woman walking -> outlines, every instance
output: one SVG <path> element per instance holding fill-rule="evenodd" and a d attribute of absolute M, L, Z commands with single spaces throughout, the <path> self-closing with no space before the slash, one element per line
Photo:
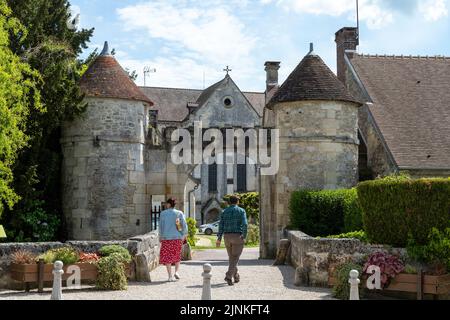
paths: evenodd
<path fill-rule="evenodd" d="M 175 264 L 175 272 L 174 276 L 178 281 L 180 279 L 179 270 L 183 243 L 188 233 L 187 224 L 183 212 L 175 209 L 176 203 L 174 199 L 171 198 L 167 200 L 166 205 L 167 209 L 160 213 L 159 230 L 159 234 L 161 246 L 160 251 L 160 264 L 165 265 L 168 273 L 168 281 L 171 282 L 175 281 L 172 275 L 172 264 Z"/>

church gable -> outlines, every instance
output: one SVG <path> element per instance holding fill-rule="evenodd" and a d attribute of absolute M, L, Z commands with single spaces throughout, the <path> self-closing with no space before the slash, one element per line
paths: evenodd
<path fill-rule="evenodd" d="M 224 79 L 205 90 L 196 102 L 198 106 L 189 117 L 189 121 L 201 121 L 204 127 L 236 127 L 251 128 L 256 126 L 260 126 L 260 117 L 248 100 L 231 78 L 227 75 Z"/>

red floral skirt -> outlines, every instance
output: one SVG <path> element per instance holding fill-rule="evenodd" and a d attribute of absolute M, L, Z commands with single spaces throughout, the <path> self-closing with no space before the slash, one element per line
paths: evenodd
<path fill-rule="evenodd" d="M 181 261 L 182 246 L 183 244 L 182 240 L 162 240 L 161 244 L 160 253 L 160 259 L 159 263 L 163 265 L 171 264 L 176 263 Z"/>

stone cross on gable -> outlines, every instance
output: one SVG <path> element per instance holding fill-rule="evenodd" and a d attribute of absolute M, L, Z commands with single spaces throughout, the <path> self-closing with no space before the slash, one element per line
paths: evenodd
<path fill-rule="evenodd" d="M 229 66 L 228 66 L 227 65 L 225 69 L 222 70 L 225 71 L 228 76 L 230 71 L 231 73 L 232 69 L 229 69 Z"/>

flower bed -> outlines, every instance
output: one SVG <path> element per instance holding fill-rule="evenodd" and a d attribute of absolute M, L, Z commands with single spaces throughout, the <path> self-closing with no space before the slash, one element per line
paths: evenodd
<path fill-rule="evenodd" d="M 104 283 L 111 279 L 113 283 L 115 277 L 121 277 L 121 284 L 120 289 L 126 289 L 126 280 L 133 276 L 132 260 L 128 250 L 122 247 L 113 245 L 105 246 L 100 249 L 100 254 L 79 252 L 70 247 L 66 247 L 49 250 L 38 257 L 26 251 L 18 251 L 12 254 L 13 260 L 10 266 L 10 274 L 11 278 L 25 284 L 25 290 L 29 291 L 31 283 L 37 283 L 39 292 L 42 292 L 45 285 L 53 281 L 53 276 L 54 262 L 59 260 L 64 263 L 62 280 L 66 281 L 69 277 L 73 275 L 73 270 L 70 274 L 66 271 L 71 267 L 76 266 L 80 271 L 80 281 L 96 281 L 99 288 L 104 289 Z M 112 260 L 117 264 L 116 275 L 109 274 L 110 269 L 106 269 L 103 262 Z M 98 281 L 100 277 L 102 273 L 102 281 Z"/>

